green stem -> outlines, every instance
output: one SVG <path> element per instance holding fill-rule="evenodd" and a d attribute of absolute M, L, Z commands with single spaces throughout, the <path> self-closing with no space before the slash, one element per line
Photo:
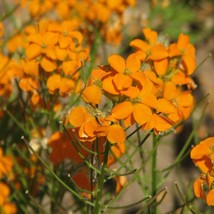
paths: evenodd
<path fill-rule="evenodd" d="M 154 133 L 153 136 L 153 146 L 154 152 L 152 158 L 152 195 L 155 195 L 156 194 L 157 186 L 157 147 L 156 147 L 158 140 L 156 135 Z M 156 214 L 157 212 L 157 208 L 155 205 L 153 208 L 153 214 Z M 156 200 L 153 202 L 156 203 Z"/>
<path fill-rule="evenodd" d="M 123 188 L 109 203 L 106 207 L 106 210 L 109 206 L 113 206 L 113 205 L 124 193 L 130 185 L 135 180 L 139 173 L 141 173 L 143 168 L 144 168 L 146 164 L 153 156 L 155 151 L 159 145 L 160 143 L 158 140 L 157 143 L 150 153 L 148 155 L 145 160 L 143 164 L 141 164 L 141 166 L 134 172 L 132 177 L 130 177 L 126 184 L 125 184 Z"/>
<path fill-rule="evenodd" d="M 105 169 L 107 164 L 109 152 L 110 150 L 110 144 L 108 141 L 106 142 L 104 158 L 101 170 L 101 173 L 98 179 L 98 184 L 97 191 L 96 195 L 97 195 L 95 204 L 94 213 L 92 214 L 99 214 L 100 212 L 101 203 L 102 193 L 104 183 L 105 175 Z"/>
<path fill-rule="evenodd" d="M 100 44 L 100 36 L 99 29 L 95 31 L 95 37 L 94 44 L 92 48 L 92 50 L 90 56 L 90 64 L 87 72 L 84 72 L 84 76 L 83 80 L 86 82 L 89 78 L 91 74 L 92 70 L 94 66 L 97 55 L 98 48 Z"/>
<path fill-rule="evenodd" d="M 7 7 L 7 8 L 3 8 L 8 11 L 4 14 L 0 16 L 0 22 L 1 22 L 8 18 L 9 17 L 11 17 L 15 11 L 19 8 L 19 4 L 17 4 L 11 9 L 9 9 L 7 4 L 6 6 L 4 1 L 4 7 Z"/>

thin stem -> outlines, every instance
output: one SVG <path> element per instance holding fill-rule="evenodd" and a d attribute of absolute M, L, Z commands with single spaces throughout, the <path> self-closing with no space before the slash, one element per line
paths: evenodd
<path fill-rule="evenodd" d="M 84 72 L 85 76 L 84 76 L 83 80 L 86 82 L 90 76 L 91 73 L 94 66 L 94 65 L 97 55 L 98 48 L 100 44 L 100 36 L 99 29 L 97 30 L 95 30 L 95 37 L 94 44 L 92 48 L 90 60 L 90 64 L 87 72 Z M 87 77 L 86 75 L 87 73 Z"/>
<path fill-rule="evenodd" d="M 100 204 L 101 200 L 103 187 L 104 184 L 105 170 L 107 164 L 109 152 L 110 150 L 110 144 L 108 141 L 106 142 L 104 158 L 101 170 L 101 173 L 98 179 L 98 184 L 97 191 L 96 195 L 97 195 L 95 204 L 94 213 L 95 214 L 99 214 L 100 212 L 101 202 Z"/>
<path fill-rule="evenodd" d="M 158 140 L 157 136 L 153 133 L 153 148 L 154 152 L 152 158 L 152 195 L 155 195 L 157 190 L 157 168 L 156 170 L 157 166 L 157 147 L 156 147 Z M 157 212 L 157 208 L 155 205 L 153 208 L 153 214 L 156 214 Z M 156 203 L 156 200 L 153 202 Z"/>
<path fill-rule="evenodd" d="M 144 168 L 146 164 L 153 156 L 155 151 L 159 145 L 160 144 L 160 140 L 159 142 L 158 140 L 155 146 L 155 149 L 154 147 L 150 153 L 149 153 L 144 162 L 135 172 L 131 178 L 130 176 L 130 178 L 124 186 L 122 190 L 109 202 L 108 206 L 112 206 L 112 204 L 114 204 L 124 193 L 133 181 L 135 180 L 139 173 L 141 173 L 143 168 Z"/>
<path fill-rule="evenodd" d="M 93 169 L 91 167 L 90 172 L 90 188 L 91 192 L 93 192 L 94 186 L 94 180 L 95 178 L 94 173 L 95 173 Z M 94 166 L 95 158 L 94 154 L 91 154 L 91 165 Z M 89 206 L 87 211 L 89 212 L 87 213 L 93 213 L 93 207 Z M 94 203 L 94 195 L 92 194 L 90 199 L 91 203 Z M 95 151 L 95 142 L 92 143 L 92 149 L 90 150 Z"/>

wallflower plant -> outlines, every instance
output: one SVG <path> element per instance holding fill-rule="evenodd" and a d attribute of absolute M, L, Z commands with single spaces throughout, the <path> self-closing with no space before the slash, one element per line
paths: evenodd
<path fill-rule="evenodd" d="M 174 188 L 178 194 L 177 200 L 181 199 L 182 204 L 172 209 L 168 214 L 179 210 L 194 213 L 201 213 L 195 202 L 195 197 L 205 200 L 208 206 L 214 206 L 214 143 L 213 136 L 195 144 L 190 153 L 188 146 L 196 133 L 197 126 L 192 132 L 174 162 L 164 169 L 158 167 L 159 147 L 167 137 L 173 138 L 192 113 L 198 106 L 193 91 L 197 88 L 193 76 L 197 68 L 195 46 L 191 43 L 188 35 L 181 33 L 176 41 L 172 42 L 166 37 L 148 27 L 144 27 L 139 38 L 128 38 L 123 33 L 125 12 L 138 4 L 133 0 L 115 0 L 52 1 L 48 0 L 18 1 L 14 0 L 12 9 L 0 18 L 0 117 L 1 121 L 0 146 L 0 213 L 8 214 L 23 213 L 85 213 L 89 214 L 110 213 L 133 208 L 137 210 L 136 213 L 160 213 L 169 191 L 164 185 L 172 170 L 178 167 L 183 158 L 189 154 L 194 163 L 201 171 L 201 175 L 194 183 L 191 193 L 185 192 L 183 196 L 180 186 L 177 182 Z M 110 44 L 119 45 L 122 41 L 130 49 L 129 53 L 113 53 L 105 55 L 102 51 Z M 139 199 L 124 203 L 122 197 L 131 198 L 127 191 L 132 188 L 139 193 Z M 19 18 L 20 24 L 9 22 Z M 12 27 L 7 29 L 8 21 Z M 24 17 L 19 16 L 23 11 Z"/>

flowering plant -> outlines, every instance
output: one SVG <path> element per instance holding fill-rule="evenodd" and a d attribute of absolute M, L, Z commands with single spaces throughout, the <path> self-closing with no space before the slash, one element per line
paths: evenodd
<path fill-rule="evenodd" d="M 0 59 L 0 117 L 1 121 L 0 148 L 0 213 L 8 214 L 23 213 L 64 213 L 75 212 L 99 214 L 134 208 L 137 213 L 157 213 L 163 209 L 166 203 L 174 203 L 166 197 L 170 195 L 182 200 L 182 205 L 172 207 L 170 212 L 186 209 L 193 213 L 200 213 L 194 196 L 205 200 L 208 206 L 214 206 L 213 136 L 194 146 L 190 152 L 189 145 L 200 123 L 198 122 L 176 158 L 164 166 L 159 166 L 159 159 L 167 157 L 159 157 L 161 145 L 168 139 L 173 142 L 174 135 L 178 134 L 200 104 L 193 93 L 197 85 L 193 77 L 197 69 L 196 56 L 196 47 L 192 44 L 188 35 L 180 33 L 177 39 L 173 41 L 147 26 L 143 26 L 140 34 L 129 39 L 125 32 L 126 16 L 138 3 L 133 0 L 112 0 L 54 1 L 46 0 L 14 1 L 12 5 L 0 19 L 0 42 L 1 46 Z M 171 192 L 165 187 L 167 179 L 189 153 L 193 161 L 200 169 L 202 174 L 194 183 L 193 188 L 194 192 L 182 194 L 181 185 L 176 181 L 174 185 L 177 195 Z M 109 51 L 112 46 L 118 47 L 123 42 L 130 51 Z M 137 192 L 138 198 L 129 198 L 128 188 L 134 186 L 133 190 Z M 11 28 L 10 17 L 19 20 L 20 24 Z"/>

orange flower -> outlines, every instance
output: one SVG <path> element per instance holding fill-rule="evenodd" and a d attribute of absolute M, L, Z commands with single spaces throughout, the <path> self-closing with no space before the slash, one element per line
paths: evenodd
<path fill-rule="evenodd" d="M 31 79 L 33 78 L 29 78 L 25 77 L 27 78 L 22 78 L 20 82 L 19 81 L 19 86 L 23 91 L 30 92 L 32 94 L 31 97 L 31 101 L 34 106 L 39 102 L 40 98 L 38 90 L 39 88 L 39 83 L 35 80 Z"/>
<path fill-rule="evenodd" d="M 96 119 L 83 107 L 79 106 L 80 107 L 76 107 L 73 109 L 71 111 L 68 118 L 70 123 L 73 127 L 77 129 L 78 136 L 81 141 L 94 141 L 96 138 L 97 137 L 95 133 L 96 130 L 99 125 Z"/>
<path fill-rule="evenodd" d="M 197 166 L 201 169 L 202 173 L 200 177 L 195 181 L 194 186 L 194 192 L 196 196 L 202 199 L 205 199 L 208 205 L 210 206 L 214 206 L 214 191 L 213 187 L 214 179 L 214 164 L 213 166 L 214 160 L 214 137 L 210 137 L 202 141 L 191 150 L 190 156 L 191 158 L 195 164 Z"/>
<path fill-rule="evenodd" d="M 101 90 L 98 86 L 94 85 L 90 85 L 92 86 L 86 86 L 86 87 L 83 92 L 82 95 L 83 98 L 86 103 L 91 103 L 93 105 L 100 104 L 101 100 L 101 94 L 102 96 Z"/>
<path fill-rule="evenodd" d="M 101 113 L 96 113 L 96 111 L 92 112 L 96 117 L 96 118 L 91 114 L 84 108 L 84 107 L 80 106 L 72 109 L 70 113 L 68 118 L 70 123 L 77 131 L 79 140 L 82 141 L 94 141 L 96 138 L 101 137 L 105 137 L 113 144 L 122 144 L 124 143 L 126 138 L 125 133 L 123 129 L 120 125 L 116 124 L 110 124 L 114 122 L 114 120 L 112 117 L 113 121 L 109 121 L 108 118 L 103 118 Z"/>
<path fill-rule="evenodd" d="M 70 160 L 75 164 L 83 163 L 84 161 L 83 157 L 85 158 L 90 154 L 83 148 L 90 149 L 92 145 L 91 142 L 78 142 L 78 140 L 75 135 L 75 132 L 71 129 L 69 129 L 68 131 L 70 138 L 70 140 L 66 134 L 62 132 L 55 132 L 50 138 L 48 142 L 48 144 L 52 149 L 51 153 L 50 154 L 50 160 L 56 165 L 61 163 L 66 159 Z M 72 141 L 72 142 L 69 141 L 73 140 Z"/>
<path fill-rule="evenodd" d="M 0 197 L 0 212 L 2 213 L 9 214 L 13 214 L 17 213 L 17 209 L 15 205 L 16 204 L 11 203 L 9 200 L 10 189 L 9 188 L 5 183 L 1 182 L 0 183 L 0 188 L 1 192 Z"/>
<path fill-rule="evenodd" d="M 206 174 L 201 174 L 201 175 L 194 183 L 193 187 L 195 196 L 204 200 L 206 200 L 206 202 L 208 205 L 209 206 L 214 206 L 214 190 L 212 186 L 213 186 L 214 180 L 214 176 L 212 176 L 208 173 Z"/>
<path fill-rule="evenodd" d="M 1 60 L 0 69 L 0 96 L 9 96 L 13 91 L 13 87 L 14 83 L 13 82 L 16 77 L 18 79 L 23 76 L 22 66 L 18 63 L 13 60 L 8 58 L 9 57 L 2 55 L 0 52 L 0 62 Z"/>
<path fill-rule="evenodd" d="M 11 157 L 4 155 L 3 156 L 3 151 L 1 147 L 0 148 L 0 180 L 3 176 L 10 177 L 9 175 L 11 174 L 13 165 L 13 161 Z"/>
<path fill-rule="evenodd" d="M 112 76 L 108 76 L 102 80 L 102 88 L 107 92 L 113 94 L 119 94 L 126 90 L 127 94 L 130 88 L 131 90 L 132 82 L 132 75 L 138 71 L 140 70 L 140 66 L 141 66 L 140 60 L 135 56 L 137 55 L 131 55 L 127 58 L 126 62 L 121 56 L 117 55 L 113 55 L 108 58 L 108 60 L 109 64 L 113 70 L 109 70 L 112 74 Z"/>
<path fill-rule="evenodd" d="M 42 32 L 33 34 L 28 37 L 29 45 L 26 49 L 26 56 L 28 60 L 31 60 L 38 59 L 43 69 L 47 72 L 51 72 L 57 69 L 57 65 L 55 61 L 56 59 L 55 46 L 58 41 L 58 34 L 53 32 L 47 32 L 49 31 L 45 32 Z"/>
<path fill-rule="evenodd" d="M 125 152 L 125 144 L 123 143 L 119 144 L 115 144 L 111 146 L 111 150 L 109 155 L 108 158 L 107 165 L 108 167 L 115 163 L 119 157 L 120 158 Z"/>
<path fill-rule="evenodd" d="M 162 44 L 158 42 L 158 36 L 157 32 L 153 31 L 152 30 L 148 28 L 144 28 L 143 31 L 145 37 L 147 42 L 146 42 L 142 40 L 138 39 L 133 40 L 130 44 L 130 46 L 135 47 L 137 50 L 136 55 L 143 61 L 149 61 L 147 62 L 153 61 L 154 66 L 156 73 L 160 76 L 162 76 L 166 74 L 168 67 L 168 51 L 166 47 Z"/>
<path fill-rule="evenodd" d="M 169 130 L 171 127 L 172 129 L 173 122 L 166 117 L 165 116 L 154 113 L 153 113 L 150 120 L 144 125 L 142 126 L 142 130 L 149 130 L 154 129 L 155 134 L 159 134 L 157 133 L 162 132 Z"/>
<path fill-rule="evenodd" d="M 210 137 L 202 141 L 192 149 L 190 154 L 191 158 L 196 165 L 205 173 L 212 171 L 213 164 L 214 160 L 214 137 Z"/>
<path fill-rule="evenodd" d="M 72 176 L 72 180 L 74 181 L 76 185 L 84 191 L 84 190 L 91 191 L 93 190 L 95 186 L 94 184 L 92 185 L 91 184 L 89 174 L 90 176 L 90 170 L 86 168 L 81 168 L 79 171 Z M 83 196 L 90 197 L 90 195 L 88 193 L 84 192 L 82 192 Z M 92 190 L 91 188 L 92 187 Z"/>
<path fill-rule="evenodd" d="M 125 124 L 127 127 L 134 124 L 132 123 L 135 121 L 140 125 L 142 125 L 146 123 L 151 119 L 152 113 L 151 109 L 147 106 L 141 103 L 132 103 L 127 101 L 117 104 L 112 110 L 112 117 L 119 120 L 124 119 Z"/>
<path fill-rule="evenodd" d="M 178 39 L 177 46 L 182 55 L 182 63 L 183 69 L 181 70 L 185 69 L 188 76 L 192 74 L 195 70 L 196 66 L 195 52 L 195 48 L 191 43 L 190 45 L 189 39 L 190 41 L 189 36 L 182 34 L 180 34 Z"/>
<path fill-rule="evenodd" d="M 190 113 L 193 108 L 194 103 L 194 99 L 190 91 L 183 91 L 180 87 L 176 87 L 176 85 L 169 81 L 165 83 L 163 89 L 163 98 L 159 99 L 157 103 L 157 110 L 170 115 L 167 117 L 175 123 L 179 122 L 179 121 L 187 119 Z"/>
<path fill-rule="evenodd" d="M 150 54 L 151 52 L 151 48 L 157 43 L 158 35 L 156 31 L 153 31 L 149 28 L 145 28 L 142 30 L 144 35 L 146 39 L 146 41 L 144 41 L 140 39 L 136 39 L 132 41 L 131 40 L 130 46 L 135 48 L 139 51 L 137 51 L 137 55 L 139 56 L 141 60 L 145 60 Z"/>
<path fill-rule="evenodd" d="M 53 6 L 53 4 L 51 0 L 47 0 L 43 1 L 39 0 L 34 0 L 30 1 L 27 1 L 27 2 L 29 5 L 29 10 L 32 16 L 39 16 L 49 11 Z"/>

